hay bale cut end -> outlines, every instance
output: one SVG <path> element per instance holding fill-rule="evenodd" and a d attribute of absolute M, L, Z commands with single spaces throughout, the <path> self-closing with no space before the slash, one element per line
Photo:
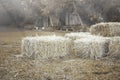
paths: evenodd
<path fill-rule="evenodd" d="M 102 23 L 96 24 L 91 26 L 90 30 L 91 34 L 96 35 L 98 35 L 106 37 L 119 36 L 120 36 L 120 23 L 118 22 L 110 22 L 108 23 Z"/>
<path fill-rule="evenodd" d="M 109 50 L 109 54 L 110 58 L 119 59 L 120 59 L 120 37 L 111 37 L 110 40 Z"/>
<path fill-rule="evenodd" d="M 92 59 L 96 59 L 101 58 L 107 55 L 109 50 L 108 51 L 109 47 L 109 40 L 105 39 L 102 37 L 90 37 L 92 38 L 87 38 L 79 39 L 74 41 L 74 45 L 75 55 L 81 57 L 79 58 Z"/>
<path fill-rule="evenodd" d="M 31 37 L 25 37 L 27 38 L 23 38 L 22 41 L 22 46 L 21 47 L 22 51 L 22 55 L 27 57 L 34 58 L 35 57 L 36 49 L 36 44 L 37 40 L 35 38 Z"/>
<path fill-rule="evenodd" d="M 35 59 L 39 60 L 47 58 L 57 57 L 61 56 L 65 56 L 65 55 L 70 53 L 71 40 L 63 37 L 57 36 L 40 36 L 38 37 L 28 37 L 23 39 L 22 46 L 22 50 L 23 54 L 25 54 L 29 57 L 33 55 L 34 55 Z"/>

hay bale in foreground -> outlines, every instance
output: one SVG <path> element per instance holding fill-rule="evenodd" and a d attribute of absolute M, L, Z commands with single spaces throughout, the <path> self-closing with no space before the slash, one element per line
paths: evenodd
<path fill-rule="evenodd" d="M 76 55 L 82 58 L 86 58 L 95 59 L 103 57 L 107 55 L 109 50 L 108 51 L 109 47 L 109 40 L 105 39 L 102 37 L 90 37 L 92 38 L 87 38 L 79 39 L 74 41 L 74 45 L 75 55 Z"/>
<path fill-rule="evenodd" d="M 65 34 L 65 37 L 70 39 L 73 40 L 84 38 L 91 37 L 93 36 L 89 33 L 87 32 L 79 32 L 77 33 L 69 33 Z"/>
<path fill-rule="evenodd" d="M 51 36 L 48 36 L 44 37 L 40 37 L 37 42 L 37 49 L 36 47 L 37 51 L 37 55 L 39 59 L 42 58 L 55 57 L 60 56 L 64 56 L 70 53 L 71 40 L 63 37 Z"/>
<path fill-rule="evenodd" d="M 120 37 L 111 37 L 110 40 L 109 51 L 109 55 L 111 58 L 120 59 Z"/>
<path fill-rule="evenodd" d="M 118 22 L 111 22 L 107 23 L 101 23 L 91 26 L 90 30 L 91 34 L 96 35 L 98 35 L 106 37 L 116 36 L 120 36 L 120 23 Z"/>
<path fill-rule="evenodd" d="M 39 60 L 51 57 L 54 57 L 65 56 L 65 55 L 70 53 L 71 40 L 63 37 L 53 36 L 41 36 L 39 37 L 28 37 L 23 39 L 22 45 L 23 49 L 22 47 L 23 54 L 25 54 L 29 57 L 33 55 L 35 55 L 35 58 Z"/>

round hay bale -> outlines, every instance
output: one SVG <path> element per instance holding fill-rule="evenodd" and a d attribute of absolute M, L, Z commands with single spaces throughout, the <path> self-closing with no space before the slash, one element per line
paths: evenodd
<path fill-rule="evenodd" d="M 41 36 L 39 37 L 28 37 L 23 39 L 22 42 L 22 50 L 23 54 L 25 54 L 29 57 L 33 55 L 35 55 L 32 57 L 36 57 L 34 58 L 40 60 L 42 59 L 55 57 L 66 56 L 64 55 L 69 54 L 71 49 L 70 50 L 71 46 L 70 48 L 71 44 L 71 40 L 63 37 L 57 36 Z"/>
<path fill-rule="evenodd" d="M 98 35 L 106 37 L 119 36 L 120 36 L 120 23 L 118 22 L 110 22 L 108 23 L 101 23 L 94 25 L 91 26 L 90 30 L 91 34 L 96 35 Z"/>
<path fill-rule="evenodd" d="M 111 37 L 110 39 L 109 52 L 109 56 L 112 58 L 116 59 L 120 59 L 120 37 Z"/>
<path fill-rule="evenodd" d="M 108 51 L 109 47 L 109 40 L 106 39 L 102 37 L 97 37 L 93 36 L 95 37 L 87 38 L 79 39 L 74 41 L 74 45 L 75 55 L 81 57 L 81 58 L 85 58 L 96 59 L 104 57 L 107 55 L 109 50 Z"/>

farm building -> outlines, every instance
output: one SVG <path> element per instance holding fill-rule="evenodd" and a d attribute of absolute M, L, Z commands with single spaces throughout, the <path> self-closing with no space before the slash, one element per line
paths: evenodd
<path fill-rule="evenodd" d="M 53 14 L 46 16 L 42 16 L 37 19 L 35 23 L 36 26 L 41 27 L 52 27 L 56 29 L 60 29 L 65 28 L 63 29 L 68 28 L 72 28 L 70 27 L 74 28 L 76 25 L 78 27 L 83 26 L 83 23 L 80 15 L 77 10 L 77 8 L 74 3 L 74 1 L 72 2 L 68 5 L 64 6 L 64 7 L 60 13 L 56 15 L 57 14 Z"/>

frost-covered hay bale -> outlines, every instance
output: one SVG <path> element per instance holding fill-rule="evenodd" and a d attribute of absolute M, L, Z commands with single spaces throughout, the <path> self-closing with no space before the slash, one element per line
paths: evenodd
<path fill-rule="evenodd" d="M 91 34 L 103 36 L 107 37 L 111 36 L 109 37 L 114 36 L 120 36 L 120 23 L 116 22 L 110 22 L 108 23 L 101 23 L 91 26 L 90 30 Z"/>
<path fill-rule="evenodd" d="M 22 49 L 22 54 L 25 56 L 34 58 L 35 57 L 36 49 L 35 45 L 36 47 L 36 43 L 37 39 L 36 41 L 33 37 L 27 37 L 23 39 L 22 42 L 22 47 L 21 45 Z"/>
<path fill-rule="evenodd" d="M 89 33 L 87 32 L 79 32 L 77 33 L 69 33 L 65 34 L 65 37 L 70 39 L 73 40 L 84 38 L 93 36 Z"/>
<path fill-rule="evenodd" d="M 43 58 L 54 57 L 61 56 L 65 56 L 65 55 L 70 53 L 71 40 L 63 37 L 51 36 L 42 36 L 44 37 L 39 37 L 39 39 L 37 41 L 37 45 L 36 49 L 37 53 L 37 57 L 40 59 Z"/>
<path fill-rule="evenodd" d="M 23 49 L 22 47 L 23 54 L 25 54 L 29 57 L 33 55 L 35 55 L 35 59 L 43 59 L 51 57 L 55 57 L 64 56 L 67 54 L 69 54 L 71 49 L 70 48 L 71 44 L 71 40 L 63 37 L 55 36 L 41 36 L 39 37 L 32 37 L 24 38 L 23 41 L 22 45 Z"/>
<path fill-rule="evenodd" d="M 112 37 L 110 38 L 111 42 L 110 40 L 109 50 L 109 53 L 111 58 L 120 59 L 120 37 Z"/>
<path fill-rule="evenodd" d="M 75 54 L 80 57 L 82 58 L 86 58 L 95 59 L 103 57 L 107 55 L 109 50 L 108 51 L 109 45 L 109 40 L 105 39 L 102 37 L 94 37 L 90 38 L 86 38 L 80 39 L 74 41 L 74 46 Z"/>

